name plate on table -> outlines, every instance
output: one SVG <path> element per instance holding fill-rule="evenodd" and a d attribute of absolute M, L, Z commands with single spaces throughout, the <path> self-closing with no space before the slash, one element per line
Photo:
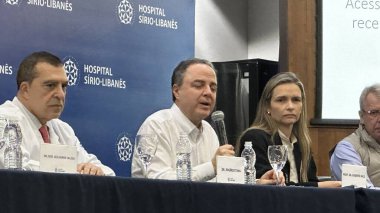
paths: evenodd
<path fill-rule="evenodd" d="M 244 184 L 244 159 L 240 157 L 219 156 L 217 156 L 217 178 L 216 178 L 218 183 L 229 183 Z"/>
<path fill-rule="evenodd" d="M 77 173 L 76 169 L 77 165 L 77 151 L 75 146 L 62 145 L 58 144 L 51 144 L 43 143 L 41 144 L 40 167 L 40 171 L 48 172 L 69 173 Z"/>
<path fill-rule="evenodd" d="M 349 186 L 353 186 L 356 188 L 360 187 L 365 188 L 366 188 L 366 183 L 367 167 L 365 166 L 351 165 L 347 164 L 343 164 L 342 167 L 342 187 Z"/>

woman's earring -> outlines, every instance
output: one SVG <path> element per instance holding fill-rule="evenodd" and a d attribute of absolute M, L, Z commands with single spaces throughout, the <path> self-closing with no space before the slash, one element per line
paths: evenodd
<path fill-rule="evenodd" d="M 268 110 L 267 113 L 268 115 L 272 115 L 271 114 Z"/>

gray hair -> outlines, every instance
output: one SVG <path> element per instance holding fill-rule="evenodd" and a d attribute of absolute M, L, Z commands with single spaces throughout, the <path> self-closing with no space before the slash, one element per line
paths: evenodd
<path fill-rule="evenodd" d="M 360 106 L 360 110 L 364 110 L 364 103 L 367 96 L 371 93 L 375 95 L 380 98 L 380 83 L 376 83 L 372 85 L 364 88 L 360 96 L 359 102 Z"/>

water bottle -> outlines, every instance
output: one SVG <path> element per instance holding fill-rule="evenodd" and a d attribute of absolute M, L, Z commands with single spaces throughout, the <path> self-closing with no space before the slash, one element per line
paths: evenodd
<path fill-rule="evenodd" d="M 187 134 L 183 133 L 181 133 L 178 141 L 176 145 L 176 153 L 177 159 L 176 166 L 177 180 L 182 180 L 191 181 L 191 172 L 192 170 L 190 158 L 191 148 L 191 144 Z"/>
<path fill-rule="evenodd" d="M 241 157 L 245 158 L 244 159 L 244 182 L 245 184 L 249 184 L 251 185 L 256 183 L 256 171 L 255 169 L 256 155 L 252 147 L 252 143 L 251 141 L 247 141 L 246 143 L 245 141 L 243 152 L 242 150 Z"/>
<path fill-rule="evenodd" d="M 6 143 L 6 147 L 4 151 L 4 167 L 7 169 L 17 170 L 21 170 L 22 168 L 22 154 L 21 147 L 22 137 L 21 130 L 17 122 L 13 121 L 8 121 L 8 122 L 4 129 L 3 138 L 5 139 Z"/>

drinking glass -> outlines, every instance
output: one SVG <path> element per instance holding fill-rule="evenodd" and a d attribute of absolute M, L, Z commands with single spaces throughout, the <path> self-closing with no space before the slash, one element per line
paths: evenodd
<path fill-rule="evenodd" d="M 275 172 L 276 176 L 276 185 L 279 185 L 279 176 L 280 172 L 284 166 L 287 160 L 287 147 L 284 145 L 270 145 L 272 146 L 268 146 L 268 158 L 271 165 Z"/>
<path fill-rule="evenodd" d="M 144 170 L 146 176 L 148 172 L 148 167 L 150 164 L 156 152 L 157 146 L 157 136 L 153 134 L 140 134 L 136 136 L 135 141 L 135 149 L 138 156 L 144 166 Z"/>

